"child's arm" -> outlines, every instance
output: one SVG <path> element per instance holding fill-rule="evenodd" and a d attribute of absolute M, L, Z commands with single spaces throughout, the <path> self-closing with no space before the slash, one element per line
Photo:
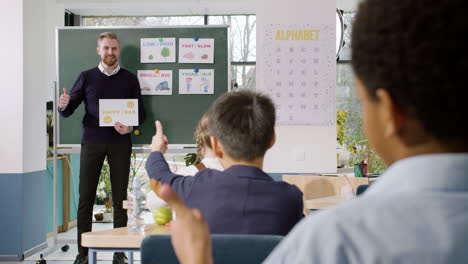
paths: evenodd
<path fill-rule="evenodd" d="M 151 143 L 152 152 L 148 158 L 146 162 L 146 169 L 148 174 L 150 178 L 163 183 L 168 184 L 184 199 L 190 193 L 191 187 L 195 179 L 196 178 L 190 177 L 186 177 L 172 173 L 163 155 L 163 153 L 167 150 L 168 146 L 168 139 L 164 134 L 162 125 L 158 120 L 155 123 L 156 128 L 156 132 L 152 139 L 152 145 Z"/>
<path fill-rule="evenodd" d="M 169 184 L 183 199 L 189 194 L 192 185 L 195 178 L 193 177 L 187 177 L 179 175 L 172 173 L 162 153 L 157 151 L 151 153 L 146 162 L 146 169 L 148 174 L 150 178 L 165 184 Z"/>

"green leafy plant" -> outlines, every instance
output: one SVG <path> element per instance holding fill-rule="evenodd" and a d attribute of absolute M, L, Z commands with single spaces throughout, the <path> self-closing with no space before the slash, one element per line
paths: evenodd
<path fill-rule="evenodd" d="M 348 118 L 349 111 L 338 110 L 337 113 L 337 140 L 339 145 L 343 146 L 347 139 L 346 129 L 346 125 Z"/>
<path fill-rule="evenodd" d="M 360 163 L 364 160 L 367 164 L 367 173 L 381 173 L 385 170 L 386 166 L 381 159 L 374 151 L 365 135 L 362 124 L 362 119 L 359 115 L 355 114 L 354 118 L 353 116 L 354 121 L 358 128 L 354 135 L 349 136 L 347 140 L 347 148 L 351 155 L 348 166 L 353 167 L 355 163 Z"/>
<path fill-rule="evenodd" d="M 145 174 L 138 174 L 143 164 L 148 156 L 148 154 L 146 154 L 143 158 L 139 160 L 136 153 L 132 153 L 131 155 L 130 172 L 129 178 L 128 191 L 132 191 L 132 184 L 135 177 L 140 177 L 141 181 L 141 188 L 145 190 L 149 191 L 149 181 L 148 177 L 144 177 L 147 175 Z"/>
<path fill-rule="evenodd" d="M 186 166 L 189 166 L 194 164 L 197 159 L 197 154 L 195 153 L 187 153 L 184 158 Z"/>
<path fill-rule="evenodd" d="M 97 193 L 96 198 L 97 196 L 97 204 L 101 204 L 107 201 L 111 200 L 111 195 L 112 187 L 111 189 L 110 170 L 109 165 L 106 158 L 103 164 L 101 171 L 101 172 L 98 183 Z"/>

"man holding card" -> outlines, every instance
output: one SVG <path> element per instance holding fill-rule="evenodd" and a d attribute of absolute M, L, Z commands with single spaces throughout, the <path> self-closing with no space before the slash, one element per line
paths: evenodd
<path fill-rule="evenodd" d="M 116 34 L 111 32 L 103 32 L 97 39 L 97 52 L 101 59 L 98 66 L 80 73 L 69 95 L 66 88 L 63 88 L 63 93 L 60 97 L 59 112 L 65 118 L 73 114 L 76 108 L 84 101 L 85 107 L 85 114 L 83 120 L 83 133 L 81 147 L 78 218 L 78 246 L 79 254 L 74 262 L 82 264 L 87 263 L 88 249 L 81 246 L 81 234 L 92 230 L 92 212 L 95 199 L 97 186 L 103 163 L 106 157 L 109 163 L 114 213 L 114 228 L 126 226 L 127 222 L 126 210 L 122 208 L 122 201 L 126 199 L 128 185 L 132 147 L 130 135 L 133 129 L 133 125 L 141 125 L 145 118 L 145 113 L 141 97 L 140 85 L 136 76 L 132 73 L 120 67 L 118 61 L 120 53 L 120 42 Z M 114 254 L 114 263 L 123 263 L 125 255 L 120 252 Z M 134 114 L 133 118 L 122 119 L 117 113 Z M 106 111 L 101 108 L 113 106 Z"/>

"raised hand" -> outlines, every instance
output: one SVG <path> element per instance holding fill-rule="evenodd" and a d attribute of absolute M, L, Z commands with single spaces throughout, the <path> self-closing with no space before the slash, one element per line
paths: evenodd
<path fill-rule="evenodd" d="M 202 264 L 207 264 L 212 263 L 212 254 L 211 241 L 208 226 L 199 210 L 188 208 L 169 185 L 162 184 L 151 178 L 151 186 L 154 191 L 173 208 L 176 214 L 176 220 L 171 223 L 170 228 L 172 245 L 180 263 L 185 264 L 189 263 Z"/>
<path fill-rule="evenodd" d="M 59 107 L 61 110 L 65 109 L 68 105 L 69 103 L 70 97 L 68 93 L 67 88 L 63 88 L 63 94 L 60 96 L 59 101 Z"/>
<path fill-rule="evenodd" d="M 163 127 L 159 120 L 155 122 L 156 132 L 154 136 L 153 136 L 151 145 L 152 151 L 153 152 L 158 151 L 164 153 L 167 151 L 168 145 L 168 140 L 166 136 L 164 134 Z"/>

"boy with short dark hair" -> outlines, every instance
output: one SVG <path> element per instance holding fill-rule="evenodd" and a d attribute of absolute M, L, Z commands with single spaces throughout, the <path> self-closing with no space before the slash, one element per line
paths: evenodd
<path fill-rule="evenodd" d="M 146 162 L 146 168 L 151 180 L 169 184 L 186 203 L 190 207 L 199 209 L 208 223 L 211 233 L 248 234 L 271 234 L 286 235 L 293 226 L 302 218 L 303 204 L 301 191 L 295 186 L 282 182 L 276 182 L 269 175 L 262 171 L 263 161 L 266 152 L 275 142 L 275 110 L 274 105 L 268 97 L 254 92 L 246 91 L 240 91 L 223 94 L 215 101 L 210 109 L 208 127 L 211 137 L 212 148 L 225 170 L 221 171 L 206 169 L 200 171 L 193 177 L 185 177 L 173 174 L 170 170 L 162 154 L 167 150 L 167 139 L 163 133 L 163 128 L 159 121 L 156 121 L 157 132 L 152 141 L 152 153 Z"/>

